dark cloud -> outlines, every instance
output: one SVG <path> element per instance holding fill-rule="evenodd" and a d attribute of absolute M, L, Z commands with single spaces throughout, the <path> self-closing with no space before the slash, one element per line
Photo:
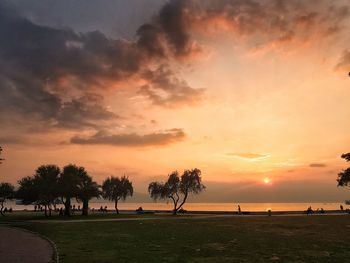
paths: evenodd
<path fill-rule="evenodd" d="M 161 132 L 157 132 L 143 135 L 139 135 L 134 133 L 128 134 L 110 134 L 106 132 L 102 131 L 97 132 L 96 134 L 90 137 L 85 138 L 77 136 L 71 139 L 71 143 L 78 144 L 99 144 L 103 145 L 124 146 L 138 146 L 142 147 L 147 146 L 168 145 L 180 141 L 184 139 L 186 135 L 182 129 L 172 129 Z"/>
<path fill-rule="evenodd" d="M 57 116 L 58 126 L 77 128 L 84 126 L 97 128 L 97 124 L 102 125 L 101 121 L 110 121 L 118 119 L 120 117 L 115 114 L 111 112 L 103 106 L 103 97 L 99 95 L 89 93 L 84 96 L 80 98 L 63 103 L 62 107 Z"/>
<path fill-rule="evenodd" d="M 43 121 L 47 123 L 47 127 L 54 126 L 68 128 L 100 126 L 100 122 L 105 122 L 118 117 L 103 106 L 103 99 L 101 90 L 107 88 L 116 81 L 123 81 L 131 77 L 144 74 L 151 60 L 159 57 L 160 50 L 151 50 L 151 46 L 147 46 L 149 41 L 156 43 L 154 39 L 144 38 L 152 35 L 145 25 L 138 30 L 139 38 L 138 42 L 130 42 L 119 39 L 110 39 L 100 32 L 77 33 L 68 28 L 56 28 L 38 25 L 18 14 L 10 3 L 5 0 L 0 6 L 0 88 L 1 94 L 0 101 L 1 121 L 13 122 L 15 116 L 22 120 Z M 160 79 L 160 73 L 152 77 L 148 75 L 149 90 L 166 90 L 170 98 L 157 97 L 156 93 L 149 97 L 156 105 L 167 105 L 173 103 L 180 104 L 181 100 L 188 101 L 192 95 L 195 101 L 202 90 L 195 91 L 171 72 L 173 79 L 166 79 L 170 74 L 170 70 L 161 72 L 167 75 Z M 13 115 L 6 119 L 5 115 Z M 159 85 L 171 85 L 167 87 Z M 165 57 L 165 53 L 161 56 Z"/>
<path fill-rule="evenodd" d="M 308 166 L 314 168 L 322 168 L 327 167 L 327 165 L 323 163 L 312 163 Z"/>
<path fill-rule="evenodd" d="M 171 0 L 166 3 L 154 17 L 152 21 L 141 26 L 138 31 L 140 38 L 139 43 L 143 44 L 143 47 L 153 54 L 163 55 L 167 53 L 170 55 L 177 57 L 186 57 L 190 55 L 194 52 L 200 51 L 200 49 L 191 36 L 190 30 L 192 21 L 192 15 L 197 15 L 194 13 L 190 13 L 193 1 L 177 0 Z"/>
<path fill-rule="evenodd" d="M 0 102 L 1 120 L 6 119 L 14 124 L 15 116 L 21 119 L 43 120 L 50 126 L 73 127 L 98 126 L 100 121 L 105 122 L 118 117 L 103 106 L 103 99 L 92 99 L 90 94 L 103 94 L 103 90 L 119 81 L 124 81 L 134 77 L 147 81 L 140 91 L 144 95 L 155 105 L 170 107 L 195 104 L 203 98 L 204 90 L 193 88 L 185 81 L 169 66 L 174 59 L 180 61 L 202 51 L 196 39 L 197 33 L 208 34 L 210 27 L 225 24 L 224 28 L 229 28 L 230 33 L 251 36 L 260 35 L 259 41 L 254 37 L 252 43 L 257 46 L 270 43 L 285 44 L 299 37 L 303 39 L 320 35 L 324 37 L 342 30 L 344 20 L 349 17 L 349 6 L 321 0 L 316 5 L 309 1 L 258 1 L 224 0 L 220 1 L 206 0 L 171 0 L 166 2 L 150 21 L 140 26 L 136 33 L 137 37 L 133 42 L 120 39 L 113 39 L 98 31 L 78 33 L 68 28 L 56 28 L 36 24 L 18 13 L 8 1 L 2 1 L 0 5 Z M 347 66 L 349 60 L 347 52 L 337 67 Z"/>
<path fill-rule="evenodd" d="M 176 74 L 168 67 L 163 65 L 157 69 L 153 71 L 148 71 L 143 74 L 143 76 L 148 83 L 148 84 L 141 86 L 139 93 L 145 96 L 150 100 L 156 105 L 171 107 L 185 104 L 188 105 L 195 105 L 203 99 L 205 90 L 203 89 L 195 89 L 189 86 L 187 82 L 178 78 Z"/>
<path fill-rule="evenodd" d="M 232 34 L 248 36 L 252 39 L 251 44 L 255 46 L 264 46 L 270 43 L 285 45 L 295 40 L 303 41 L 310 40 L 318 41 L 331 35 L 340 32 L 344 27 L 344 21 L 350 17 L 349 5 L 322 0 L 318 1 L 316 6 L 314 1 L 291 0 L 287 1 L 272 0 L 262 1 L 252 0 L 248 1 L 236 0 L 170 0 L 161 9 L 150 23 L 143 25 L 148 30 L 143 30 L 143 43 L 153 53 L 156 46 L 159 54 L 164 54 L 164 48 L 161 48 L 159 39 L 164 39 L 169 53 L 176 57 L 186 57 L 202 51 L 194 36 L 193 31 L 198 31 L 206 34 L 215 33 L 219 30 L 228 30 Z"/>
<path fill-rule="evenodd" d="M 107 121 L 117 117 L 103 106 L 103 100 L 102 96 L 91 94 L 95 91 L 90 87 L 102 86 L 103 82 L 122 78 L 137 71 L 140 65 L 141 57 L 136 50 L 133 45 L 120 40 L 110 40 L 98 31 L 84 34 L 78 34 L 69 29 L 56 29 L 45 26 L 36 25 L 29 20 L 20 16 L 8 5 L 0 4 L 0 87 L 1 94 L 0 101 L 1 120 L 7 119 L 13 122 L 13 118 L 6 118 L 6 115 L 15 115 L 21 119 L 41 120 L 46 122 L 48 126 L 78 127 L 91 126 L 92 122 Z M 75 90 L 79 90 L 80 96 L 73 96 Z"/>

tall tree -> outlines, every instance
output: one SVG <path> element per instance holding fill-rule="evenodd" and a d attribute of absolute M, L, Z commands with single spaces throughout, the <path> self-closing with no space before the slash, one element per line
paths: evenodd
<path fill-rule="evenodd" d="M 4 206 L 4 202 L 7 200 L 9 200 L 13 199 L 15 191 L 14 192 L 14 187 L 12 184 L 6 183 L 0 183 L 0 213 L 3 217 L 4 215 L 3 210 Z"/>
<path fill-rule="evenodd" d="M 34 180 L 34 184 L 36 184 L 38 195 L 38 203 L 44 206 L 45 216 L 48 216 L 47 210 L 49 210 L 49 215 L 51 215 L 52 206 L 57 203 L 58 195 L 58 182 L 60 174 L 60 168 L 55 165 L 43 165 L 39 167 L 35 170 Z"/>
<path fill-rule="evenodd" d="M 338 174 L 337 183 L 338 181 L 338 186 L 344 187 L 346 186 L 350 186 L 350 167 L 348 167 L 348 168 L 344 170 Z M 347 154 L 342 154 L 344 155 L 340 156 L 348 162 L 350 162 L 350 153 L 345 153 Z"/>
<path fill-rule="evenodd" d="M 187 200 L 189 194 L 198 194 L 204 190 L 205 188 L 201 181 L 201 171 L 197 168 L 190 170 L 185 170 L 180 178 L 177 170 L 168 175 L 168 179 L 165 183 L 157 182 L 153 182 L 149 184 L 148 190 L 152 199 L 156 200 L 159 199 L 171 199 L 173 202 L 173 214 L 176 214 L 183 206 Z"/>
<path fill-rule="evenodd" d="M 39 190 L 38 186 L 34 177 L 27 176 L 18 181 L 19 187 L 19 188 L 16 193 L 16 198 L 22 201 L 22 204 L 27 205 L 29 205 L 39 200 Z"/>
<path fill-rule="evenodd" d="M 128 196 L 132 196 L 133 194 L 133 189 L 132 182 L 125 176 L 121 177 L 121 178 L 111 176 L 113 177 L 108 178 L 103 182 L 102 187 L 102 194 L 103 198 L 110 200 L 115 202 L 115 209 L 117 213 L 118 214 L 119 214 L 118 205 L 118 201 L 121 200 L 125 200 Z"/>
<path fill-rule="evenodd" d="M 26 205 L 35 203 L 35 204 L 44 206 L 45 217 L 51 216 L 52 205 L 53 206 L 57 203 L 58 197 L 58 181 L 60 173 L 59 167 L 55 165 L 43 165 L 38 167 L 32 177 L 24 177 L 18 182 L 19 188 L 17 192 L 16 197 L 22 201 L 22 203 Z"/>
<path fill-rule="evenodd" d="M 79 186 L 81 178 L 88 176 L 86 171 L 84 167 L 79 167 L 73 164 L 69 164 L 63 168 L 63 172 L 61 173 L 58 181 L 59 189 L 59 195 L 65 207 L 65 215 L 70 216 L 71 214 L 71 198 L 77 198 L 79 190 Z"/>
<path fill-rule="evenodd" d="M 83 203 L 82 211 L 82 215 L 86 215 L 87 217 L 88 213 L 89 202 L 93 197 L 99 198 L 100 194 L 100 190 L 99 188 L 100 186 L 95 182 L 92 179 L 89 175 L 85 174 L 83 174 L 80 179 L 79 181 L 78 188 L 77 199 Z"/>

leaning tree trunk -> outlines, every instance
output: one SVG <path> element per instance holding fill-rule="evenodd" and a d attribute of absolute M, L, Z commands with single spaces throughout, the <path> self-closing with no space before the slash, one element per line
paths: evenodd
<path fill-rule="evenodd" d="M 180 210 L 185 203 L 187 199 L 188 195 L 188 194 L 187 190 L 184 196 L 183 200 L 179 206 L 175 207 L 176 210 L 174 214 L 176 215 L 177 211 Z M 177 206 L 177 203 L 176 204 Z"/>
<path fill-rule="evenodd" d="M 179 198 L 177 197 L 176 201 L 175 198 L 173 196 L 169 196 L 170 199 L 172 199 L 174 206 L 173 211 L 173 215 L 177 215 L 178 208 L 177 207 L 178 202 Z"/>
<path fill-rule="evenodd" d="M 71 202 L 70 198 L 66 198 L 66 201 L 64 203 L 65 208 L 64 215 L 67 216 L 71 216 Z"/>
<path fill-rule="evenodd" d="M 119 214 L 118 205 L 118 200 L 115 200 L 115 209 L 117 214 Z"/>
<path fill-rule="evenodd" d="M 87 216 L 88 214 L 88 200 L 83 200 L 82 214 L 83 216 Z"/>
<path fill-rule="evenodd" d="M 3 200 L 2 202 L 1 200 L 0 214 L 3 216 L 5 216 L 3 212 L 4 204 Z"/>
<path fill-rule="evenodd" d="M 176 203 L 174 199 L 173 202 L 174 202 L 173 215 L 177 215 L 177 209 L 178 211 L 177 206 L 177 201 Z"/>

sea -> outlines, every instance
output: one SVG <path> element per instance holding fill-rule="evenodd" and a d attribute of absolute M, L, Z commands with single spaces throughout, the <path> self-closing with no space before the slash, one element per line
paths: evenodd
<path fill-rule="evenodd" d="M 240 205 L 242 211 L 259 212 L 271 210 L 272 211 L 303 211 L 310 207 L 314 210 L 323 208 L 325 210 L 339 210 L 341 204 L 346 209 L 350 209 L 350 205 L 347 205 L 343 202 L 320 202 L 316 203 L 312 202 L 308 203 L 307 202 L 301 203 L 189 203 L 184 204 L 183 208 L 188 211 L 225 211 L 229 212 L 238 210 L 238 205 Z M 135 210 L 141 206 L 144 210 L 170 211 L 173 208 L 172 203 L 168 202 L 137 202 L 133 203 L 127 202 L 118 202 L 118 210 Z M 98 209 L 101 207 L 107 207 L 108 210 L 114 210 L 114 202 L 99 201 L 92 201 L 88 204 L 90 208 Z M 21 205 L 13 201 L 8 201 L 3 205 L 14 210 L 27 210 L 29 211 L 34 209 L 34 205 Z M 71 203 L 77 207 L 83 205 L 75 201 Z"/>

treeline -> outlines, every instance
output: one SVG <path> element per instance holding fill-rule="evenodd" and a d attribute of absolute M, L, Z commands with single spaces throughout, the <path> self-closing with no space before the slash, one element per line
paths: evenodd
<path fill-rule="evenodd" d="M 89 201 L 93 198 L 103 198 L 114 202 L 117 214 L 119 214 L 118 205 L 119 201 L 133 195 L 134 189 L 131 181 L 126 176 L 118 177 L 113 176 L 105 179 L 101 185 L 94 181 L 84 167 L 78 166 L 73 164 L 65 165 L 62 170 L 56 165 L 43 165 L 37 168 L 33 176 L 25 177 L 18 181 L 18 188 L 16 191 L 14 186 L 8 183 L 0 183 L 0 212 L 3 216 L 4 201 L 14 199 L 20 200 L 23 205 L 28 205 L 33 204 L 43 206 L 45 215 L 47 217 L 51 216 L 52 211 L 59 204 L 64 204 L 64 215 L 71 216 L 71 203 L 74 199 L 82 204 L 82 215 L 88 215 L 89 207 Z M 174 205 L 173 212 L 175 214 L 181 209 L 190 194 L 199 194 L 205 187 L 201 181 L 201 171 L 198 169 L 186 170 L 181 176 L 176 171 L 169 174 L 168 179 L 165 183 L 157 182 L 151 182 L 148 188 L 151 198 L 155 199 L 171 199 Z"/>

